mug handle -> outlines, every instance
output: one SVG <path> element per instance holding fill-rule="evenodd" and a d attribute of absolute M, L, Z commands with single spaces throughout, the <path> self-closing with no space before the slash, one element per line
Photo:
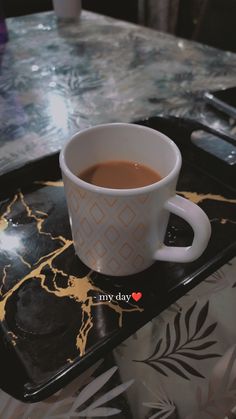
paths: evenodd
<path fill-rule="evenodd" d="M 163 245 L 154 253 L 154 260 L 176 262 L 190 262 L 196 260 L 204 251 L 210 238 L 211 232 L 211 225 L 208 218 L 201 208 L 192 202 L 178 195 L 175 195 L 167 200 L 164 206 L 164 208 L 187 221 L 193 229 L 194 235 L 193 241 L 191 246 L 183 247 L 175 247 Z"/>

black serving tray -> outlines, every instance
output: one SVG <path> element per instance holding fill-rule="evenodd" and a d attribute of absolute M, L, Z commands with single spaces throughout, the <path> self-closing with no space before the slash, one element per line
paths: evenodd
<path fill-rule="evenodd" d="M 38 401 L 46 398 L 66 384 L 93 363 L 183 295 L 236 254 L 236 196 L 233 179 L 234 168 L 225 167 L 223 162 L 218 162 L 190 142 L 191 131 L 197 127 L 193 123 L 173 118 L 160 118 L 156 117 L 138 123 L 160 130 L 172 137 L 182 151 L 183 163 L 177 192 L 199 204 L 211 220 L 212 236 L 205 252 L 197 261 L 186 264 L 157 262 L 149 269 L 139 274 L 124 278 L 110 277 L 91 272 L 78 258 L 74 252 L 63 188 L 58 165 L 58 154 L 52 155 L 1 177 L 0 294 L 0 387 L 13 396 L 23 401 Z M 165 243 L 172 245 L 188 245 L 192 239 L 192 230 L 183 220 L 171 215 Z M 142 292 L 142 298 L 136 302 L 131 298 L 129 302 L 121 300 L 121 295 L 129 295 L 133 292 Z M 107 293 L 115 296 L 111 303 L 105 301 Z"/>

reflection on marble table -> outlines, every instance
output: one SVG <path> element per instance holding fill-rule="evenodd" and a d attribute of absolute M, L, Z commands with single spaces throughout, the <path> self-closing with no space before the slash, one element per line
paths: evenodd
<path fill-rule="evenodd" d="M 68 137 L 78 130 L 88 126 L 111 121 L 134 121 L 148 116 L 166 114 L 190 116 L 209 121 L 215 126 L 223 126 L 230 130 L 227 121 L 217 121 L 214 114 L 207 110 L 199 97 L 204 90 L 236 85 L 235 67 L 236 63 L 236 55 L 184 40 L 146 28 L 83 11 L 78 24 L 58 24 L 53 13 L 44 13 L 8 19 L 9 42 L 0 48 L 0 173 L 4 173 L 35 159 L 59 150 Z"/>

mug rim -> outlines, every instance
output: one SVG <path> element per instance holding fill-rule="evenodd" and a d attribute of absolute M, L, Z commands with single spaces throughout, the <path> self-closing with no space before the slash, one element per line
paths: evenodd
<path fill-rule="evenodd" d="M 113 123 L 109 123 L 101 124 L 86 128 L 82 130 L 75 133 L 65 144 L 61 150 L 59 157 L 59 162 L 61 170 L 66 174 L 70 180 L 78 186 L 91 192 L 104 193 L 102 194 L 121 196 L 128 196 L 148 193 L 165 186 L 170 182 L 176 177 L 177 177 L 181 167 L 182 159 L 180 151 L 176 144 L 169 137 L 157 130 L 152 129 L 152 128 L 132 123 L 122 123 L 117 122 Z M 65 155 L 68 149 L 72 143 L 76 142 L 78 137 L 82 136 L 86 132 L 91 132 L 99 129 L 103 129 L 107 127 L 115 127 L 113 126 L 120 127 L 118 126 L 127 127 L 135 127 L 144 131 L 151 131 L 156 133 L 173 149 L 176 156 L 175 164 L 170 173 L 156 182 L 148 185 L 136 188 L 117 189 L 104 187 L 91 184 L 81 179 L 75 175 L 73 173 L 70 169 L 67 164 Z"/>

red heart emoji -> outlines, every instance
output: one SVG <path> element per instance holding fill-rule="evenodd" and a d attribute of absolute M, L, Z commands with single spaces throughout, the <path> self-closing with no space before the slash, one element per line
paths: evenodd
<path fill-rule="evenodd" d="M 142 295 L 142 293 L 140 292 L 133 292 L 131 295 L 132 297 L 136 302 L 141 299 Z"/>

